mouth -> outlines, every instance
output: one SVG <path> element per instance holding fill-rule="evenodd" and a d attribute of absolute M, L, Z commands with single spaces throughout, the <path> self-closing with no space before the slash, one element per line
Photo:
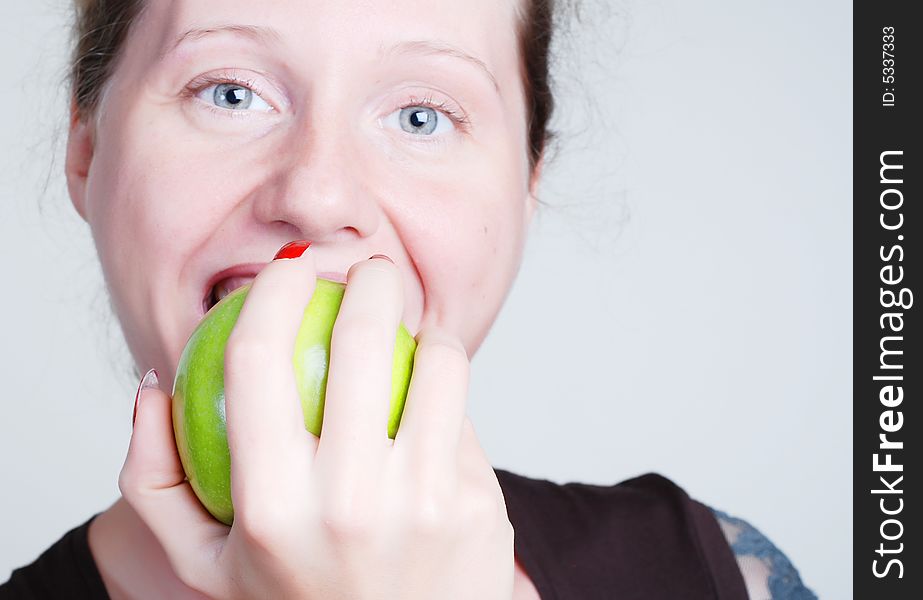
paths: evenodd
<path fill-rule="evenodd" d="M 265 265 L 265 263 L 252 263 L 234 266 L 219 272 L 212 276 L 208 281 L 203 292 L 202 307 L 202 316 L 223 298 L 235 290 L 252 282 Z M 334 271 L 317 272 L 316 277 L 346 284 L 346 277 L 345 273 Z"/>
<path fill-rule="evenodd" d="M 249 263 L 236 265 L 216 273 L 208 280 L 203 290 L 202 305 L 202 316 L 206 313 L 220 300 L 234 290 L 253 281 L 256 276 L 267 263 Z"/>

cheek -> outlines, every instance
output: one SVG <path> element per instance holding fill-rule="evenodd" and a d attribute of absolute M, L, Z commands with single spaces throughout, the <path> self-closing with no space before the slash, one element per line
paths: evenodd
<path fill-rule="evenodd" d="M 120 129 L 102 143 L 101 176 L 93 195 L 96 203 L 94 225 L 101 239 L 113 241 L 104 250 L 111 264 L 140 263 L 155 271 L 159 265 L 172 270 L 221 226 L 222 222 L 245 194 L 248 175 L 254 171 L 254 156 L 259 156 L 259 149 L 249 154 L 227 144 L 190 135 L 181 121 L 158 118 L 159 127 L 151 127 L 139 110 L 120 119 L 109 119 L 122 123 Z"/>
<path fill-rule="evenodd" d="M 476 349 L 500 308 L 518 267 L 525 235 L 523 220 L 526 191 L 519 176 L 515 151 L 495 152 L 478 153 L 440 169 L 417 169 L 414 175 L 402 171 L 391 177 L 393 196 L 400 199 L 391 209 L 391 219 L 419 274 L 425 292 L 425 311 L 422 326 L 437 325 L 459 331 L 471 354 Z"/>
<path fill-rule="evenodd" d="M 170 265 L 184 250 L 208 213 L 195 200 L 207 187 L 201 177 L 189 177 L 196 165 L 183 161 L 179 153 L 151 149 L 155 146 L 127 138 L 115 144 L 109 144 L 101 157 L 103 165 L 97 172 L 91 194 L 94 203 L 91 221 L 100 256 L 105 268 L 123 275 L 133 272 L 150 276 L 161 266 Z"/>
<path fill-rule="evenodd" d="M 147 127 L 139 115 L 125 114 L 107 120 L 121 125 L 102 132 L 88 187 L 88 217 L 113 304 L 130 346 L 137 359 L 150 363 L 166 352 L 168 362 L 181 350 L 176 344 L 185 339 L 192 324 L 181 319 L 190 312 L 183 304 L 190 299 L 178 292 L 189 285 L 183 280 L 184 268 L 189 259 L 216 229 L 234 200 L 230 190 L 234 165 L 219 161 L 180 134 L 165 127 Z"/>

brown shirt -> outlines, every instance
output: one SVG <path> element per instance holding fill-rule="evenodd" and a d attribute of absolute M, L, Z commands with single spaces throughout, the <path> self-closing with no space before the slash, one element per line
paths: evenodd
<path fill-rule="evenodd" d="M 544 600 L 598 599 L 631 600 L 672 600 L 695 599 L 746 600 L 748 596 L 737 562 L 711 510 L 690 498 L 681 488 L 660 475 L 648 474 L 610 486 L 570 483 L 560 485 L 546 480 L 534 479 L 495 469 L 506 499 L 508 513 L 515 532 L 515 552 Z"/>
<path fill-rule="evenodd" d="M 571 482 L 561 485 L 545 480 L 529 478 L 495 468 L 515 533 L 515 552 L 543 600 L 684 600 L 747 600 L 747 595 L 740 570 L 713 514 L 707 507 L 689 498 L 683 490 L 661 475 L 647 474 L 609 487 Z M 34 562 L 13 572 L 10 581 L 0 586 L 0 600 L 58 598 L 108 600 L 108 595 L 87 544 L 87 530 L 96 515 L 68 532 Z"/>

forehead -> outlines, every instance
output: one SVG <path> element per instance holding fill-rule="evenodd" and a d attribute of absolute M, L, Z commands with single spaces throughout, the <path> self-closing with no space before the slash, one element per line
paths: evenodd
<path fill-rule="evenodd" d="M 158 0 L 147 5 L 144 17 L 145 27 L 159 53 L 164 53 L 188 32 L 240 26 L 269 33 L 265 42 L 272 41 L 306 59 L 322 58 L 326 61 L 361 56 L 370 58 L 379 57 L 402 42 L 425 40 L 457 49 L 481 62 L 492 72 L 510 76 L 509 69 L 515 72 L 518 59 L 514 25 L 516 0 L 316 0 Z"/>

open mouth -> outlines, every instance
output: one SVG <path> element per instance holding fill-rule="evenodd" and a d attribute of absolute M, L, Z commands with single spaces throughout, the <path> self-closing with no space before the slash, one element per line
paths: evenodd
<path fill-rule="evenodd" d="M 218 273 L 212 278 L 206 288 L 202 303 L 203 314 L 207 312 L 222 299 L 235 290 L 252 282 L 263 265 L 241 265 Z M 346 283 L 346 273 L 330 271 L 317 272 L 317 278 L 325 279 L 342 283 Z"/>
<path fill-rule="evenodd" d="M 235 276 L 223 278 L 213 285 L 212 285 L 203 301 L 203 305 L 206 312 L 221 300 L 233 291 L 245 285 L 250 283 L 254 280 L 254 276 Z"/>

